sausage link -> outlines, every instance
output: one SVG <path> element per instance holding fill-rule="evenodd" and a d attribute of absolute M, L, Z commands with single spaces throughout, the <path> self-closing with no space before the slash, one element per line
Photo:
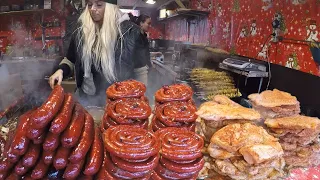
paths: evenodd
<path fill-rule="evenodd" d="M 12 148 L 10 148 L 7 154 L 8 161 L 9 160 L 11 163 L 15 163 L 19 161 L 20 157 L 20 156 L 15 154 L 12 152 Z"/>
<path fill-rule="evenodd" d="M 12 171 L 10 175 L 6 178 L 4 179 L 9 180 L 19 180 L 22 178 L 18 175 L 13 171 Z"/>
<path fill-rule="evenodd" d="M 17 175 L 22 176 L 26 174 L 28 172 L 29 168 L 24 166 L 23 165 L 22 161 L 21 159 L 15 167 L 15 170 L 14 171 Z"/>
<path fill-rule="evenodd" d="M 28 137 L 27 139 L 28 123 L 30 119 L 30 115 L 31 115 L 33 111 L 31 110 L 19 117 L 19 123 L 16 129 L 16 132 L 11 145 L 12 149 L 12 153 L 20 156 L 25 154 L 28 148 L 30 141 Z"/>
<path fill-rule="evenodd" d="M 62 108 L 58 115 L 57 115 L 51 124 L 50 131 L 51 132 L 55 134 L 59 134 L 63 132 L 67 127 L 71 119 L 73 110 L 75 103 L 72 94 L 69 93 L 65 95 L 63 107 Z"/>
<path fill-rule="evenodd" d="M 55 156 L 53 162 L 54 167 L 58 170 L 64 169 L 67 166 L 68 160 L 69 155 L 70 157 L 71 149 L 62 147 L 63 146 L 60 146 L 57 151 Z"/>
<path fill-rule="evenodd" d="M 80 174 L 77 178 L 77 180 L 93 180 L 93 177 L 91 176 L 83 175 L 85 174 Z"/>
<path fill-rule="evenodd" d="M 38 138 L 45 132 L 45 128 L 35 128 L 34 123 L 31 121 L 30 120 L 29 127 L 27 133 L 27 137 L 30 139 L 34 140 Z"/>
<path fill-rule="evenodd" d="M 85 160 L 81 160 L 81 161 L 74 164 L 73 163 L 69 163 L 64 173 L 63 178 L 68 179 L 74 179 L 78 177 L 83 167 L 84 163 Z"/>
<path fill-rule="evenodd" d="M 47 134 L 45 131 L 42 135 L 35 139 L 33 139 L 33 143 L 36 144 L 42 144 L 44 141 L 46 137 L 46 133 Z"/>
<path fill-rule="evenodd" d="M 2 159 L 0 163 L 0 173 L 4 173 L 9 171 L 14 165 L 14 163 L 11 163 L 8 158 L 4 158 L 6 159 Z"/>
<path fill-rule="evenodd" d="M 5 180 L 7 176 L 7 173 L 5 172 L 1 173 L 3 172 L 0 172 L 0 180 Z"/>
<path fill-rule="evenodd" d="M 41 158 L 40 158 L 37 164 L 33 170 L 31 176 L 34 179 L 40 179 L 44 178 L 47 174 L 47 172 L 49 168 L 49 166 L 45 164 Z"/>
<path fill-rule="evenodd" d="M 101 167 L 103 160 L 103 152 L 104 152 L 103 148 L 103 144 L 99 128 L 96 128 L 95 131 L 94 140 L 87 158 L 86 166 L 85 167 L 84 174 L 88 176 L 92 176 L 96 174 L 99 170 Z"/>
<path fill-rule="evenodd" d="M 35 166 L 36 163 L 40 155 L 40 151 L 41 151 L 40 147 L 41 147 L 40 145 L 30 144 L 30 146 L 27 152 L 22 159 L 22 164 L 23 166 L 31 168 L 31 167 Z"/>
<path fill-rule="evenodd" d="M 28 172 L 24 177 L 23 175 L 23 180 L 33 180 L 32 176 L 31 178 L 31 173 L 33 172 Z"/>
<path fill-rule="evenodd" d="M 40 129 L 46 127 L 54 117 L 59 111 L 61 108 L 63 104 L 64 98 L 64 91 L 62 87 L 58 85 L 56 86 L 55 86 L 53 90 L 49 96 L 46 102 L 34 112 L 32 116 L 33 124 L 35 128 Z"/>
<path fill-rule="evenodd" d="M 44 149 L 42 156 L 42 158 L 43 162 L 47 165 L 51 165 L 53 161 L 53 159 L 55 155 L 55 151 L 45 151 Z"/>
<path fill-rule="evenodd" d="M 84 159 L 90 148 L 92 144 L 94 137 L 94 121 L 91 115 L 87 113 L 85 113 L 85 122 L 84 129 L 80 138 L 79 144 L 76 146 L 71 155 L 69 158 L 69 159 L 72 163 L 76 163 Z"/>
<path fill-rule="evenodd" d="M 83 108 L 78 104 L 76 104 L 71 122 L 70 123 L 66 130 L 64 131 L 61 137 L 61 143 L 63 147 L 70 148 L 75 147 L 79 140 L 82 130 L 84 126 L 84 118 L 85 116 Z"/>
<path fill-rule="evenodd" d="M 59 145 L 60 141 L 59 136 L 59 134 L 53 134 L 52 132 L 48 132 L 47 136 L 44 141 L 43 145 L 43 149 L 46 151 L 53 151 L 57 149 Z"/>

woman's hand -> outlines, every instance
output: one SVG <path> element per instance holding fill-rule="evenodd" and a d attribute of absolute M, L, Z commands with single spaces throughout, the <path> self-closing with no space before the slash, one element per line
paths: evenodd
<path fill-rule="evenodd" d="M 55 85 L 56 80 L 57 82 L 58 83 L 56 84 L 61 85 L 61 83 L 63 79 L 63 71 L 60 69 L 56 71 L 49 79 L 49 83 L 51 88 L 53 89 Z"/>

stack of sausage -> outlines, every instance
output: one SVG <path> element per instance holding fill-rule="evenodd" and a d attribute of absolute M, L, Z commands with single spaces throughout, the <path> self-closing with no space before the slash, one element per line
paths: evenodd
<path fill-rule="evenodd" d="M 172 127 L 185 128 L 191 131 L 195 131 L 195 124 L 197 117 L 196 113 L 197 109 L 196 108 L 193 104 L 186 102 L 173 101 L 168 103 L 162 104 L 157 107 L 155 116 L 153 116 L 152 125 L 152 130 L 155 132 L 161 129 L 168 127 Z"/>
<path fill-rule="evenodd" d="M 204 161 L 203 156 L 201 151 L 204 146 L 204 141 L 201 136 L 198 135 L 193 132 L 184 129 L 178 128 L 165 128 L 167 129 L 162 129 L 156 132 L 156 136 L 161 142 L 161 153 L 160 162 L 152 174 L 151 180 L 176 179 L 188 179 L 195 180 L 200 172 L 204 165 Z"/>
<path fill-rule="evenodd" d="M 106 151 L 106 154 L 103 166 L 99 172 L 97 179 L 109 180 L 126 179 L 133 179 L 146 180 L 150 179 L 151 174 L 158 164 L 159 160 L 160 141 L 156 138 L 154 134 L 144 129 L 125 125 L 120 125 L 111 127 L 106 131 L 103 136 Z"/>
<path fill-rule="evenodd" d="M 59 170 L 63 171 L 63 178 L 68 179 L 80 178 L 80 176 L 90 179 L 98 172 L 102 164 L 103 154 L 103 145 L 99 130 L 94 128 L 94 123 L 93 119 L 73 98 L 71 94 L 65 94 L 62 86 L 56 86 L 45 103 L 40 107 L 30 111 L 21 116 L 15 133 L 5 154 L 3 159 L 0 163 L 0 179 L 44 179 L 48 172 L 49 168 L 53 168 L 57 171 Z"/>
<path fill-rule="evenodd" d="M 112 126 L 121 125 L 131 125 L 147 129 L 148 127 L 148 119 L 151 114 L 151 109 L 148 103 L 148 99 L 145 97 L 146 87 L 143 83 L 135 80 L 129 80 L 121 82 L 117 82 L 112 85 L 108 88 L 106 92 L 107 96 L 107 104 L 105 108 L 105 113 L 102 121 L 101 128 L 102 132 Z"/>
<path fill-rule="evenodd" d="M 141 99 L 147 102 L 148 102 L 146 95 L 145 97 L 146 90 L 146 86 L 142 83 L 138 81 L 134 80 L 126 80 L 128 81 L 117 82 L 112 85 L 108 88 L 106 92 L 107 96 L 107 103 L 120 99 L 125 98 L 136 98 Z"/>
<path fill-rule="evenodd" d="M 151 126 L 153 131 L 155 132 L 160 129 L 168 127 L 174 127 L 185 128 L 191 131 L 195 131 L 195 123 L 197 118 L 196 114 L 195 114 L 197 110 L 194 104 L 192 99 L 193 93 L 192 89 L 188 86 L 183 84 L 174 84 L 176 85 L 164 86 L 156 92 L 155 96 L 156 106 L 154 110 L 155 115 L 154 115 Z"/>
<path fill-rule="evenodd" d="M 148 129 L 148 123 L 149 125 L 148 119 L 151 114 L 151 108 L 147 102 L 140 99 L 134 98 L 126 98 L 122 99 L 119 99 L 109 103 L 107 106 L 105 114 L 103 118 L 102 125 L 103 130 L 105 130 L 112 126 L 123 125 L 130 125 L 146 129 Z"/>

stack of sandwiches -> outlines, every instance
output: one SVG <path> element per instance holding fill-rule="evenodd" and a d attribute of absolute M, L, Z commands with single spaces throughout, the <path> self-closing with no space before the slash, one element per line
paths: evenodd
<path fill-rule="evenodd" d="M 196 113 L 199 117 L 197 121 L 201 128 L 202 133 L 205 137 L 205 140 L 210 141 L 211 137 L 216 131 L 229 124 L 239 123 L 243 124 L 244 123 L 251 123 L 256 124 L 260 122 L 261 118 L 260 114 L 256 111 L 252 109 L 246 108 L 234 102 L 227 97 L 222 95 L 218 95 L 213 98 L 213 100 L 202 104 Z"/>
<path fill-rule="evenodd" d="M 271 179 L 278 179 L 284 176 L 284 171 L 283 171 L 285 164 L 283 157 L 283 150 L 277 138 L 270 135 L 261 127 L 256 126 L 249 123 L 243 124 L 231 124 L 226 126 L 218 131 L 212 136 L 210 144 L 208 148 L 210 155 L 213 159 L 213 164 L 211 165 L 216 172 L 222 175 L 227 176 L 233 179 L 242 180 Z"/>
<path fill-rule="evenodd" d="M 278 118 L 291 116 L 298 115 L 300 112 L 300 104 L 297 98 L 286 92 L 283 92 L 276 89 L 272 90 L 274 91 L 268 90 L 263 92 L 259 94 L 252 94 L 248 97 L 251 102 L 254 109 L 258 111 L 261 115 L 263 119 L 272 118 Z"/>
<path fill-rule="evenodd" d="M 308 117 L 299 115 L 295 115 L 297 116 L 285 117 L 286 118 L 266 119 L 265 123 L 269 129 L 272 134 L 280 139 L 280 142 L 284 151 L 284 156 L 286 163 L 289 167 L 303 167 L 316 166 L 320 164 L 320 145 L 319 141 L 320 125 L 320 120 L 317 118 Z"/>

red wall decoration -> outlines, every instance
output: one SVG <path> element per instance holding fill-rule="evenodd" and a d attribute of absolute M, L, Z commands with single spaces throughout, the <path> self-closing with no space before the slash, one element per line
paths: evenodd
<path fill-rule="evenodd" d="M 165 36 L 166 39 L 182 41 L 188 41 L 196 44 L 201 43 L 224 49 L 233 53 L 248 57 L 255 58 L 262 60 L 269 60 L 274 63 L 315 75 L 320 76 L 320 71 L 319 66 L 314 60 L 309 47 L 309 43 L 286 41 L 274 43 L 271 34 L 274 33 L 283 37 L 301 40 L 308 40 L 319 41 L 320 37 L 319 30 L 320 32 L 320 0 L 191 0 L 191 8 L 210 12 L 209 17 L 199 21 L 195 20 L 188 24 L 186 20 L 181 19 L 172 21 L 166 25 Z"/>
<path fill-rule="evenodd" d="M 4 54 L 6 51 L 6 46 L 10 44 L 14 46 L 14 49 L 19 49 L 28 48 L 29 51 L 42 51 L 43 45 L 41 40 L 42 34 L 41 19 L 41 15 L 40 11 L 35 13 L 16 13 L 6 14 L 0 15 L 0 49 Z M 65 19 L 68 9 L 62 9 L 61 6 L 60 1 L 52 1 L 52 10 L 47 10 L 43 12 L 43 22 L 50 22 L 59 21 L 61 25 L 60 27 L 50 27 L 45 29 L 45 35 L 48 37 L 55 37 L 59 39 L 53 40 L 45 40 L 45 49 L 47 49 L 54 45 L 60 47 L 60 55 L 64 54 L 63 53 L 62 49 L 62 39 L 65 34 Z M 23 6 L 24 0 L 12 0 L 9 4 L 17 4 Z"/>

